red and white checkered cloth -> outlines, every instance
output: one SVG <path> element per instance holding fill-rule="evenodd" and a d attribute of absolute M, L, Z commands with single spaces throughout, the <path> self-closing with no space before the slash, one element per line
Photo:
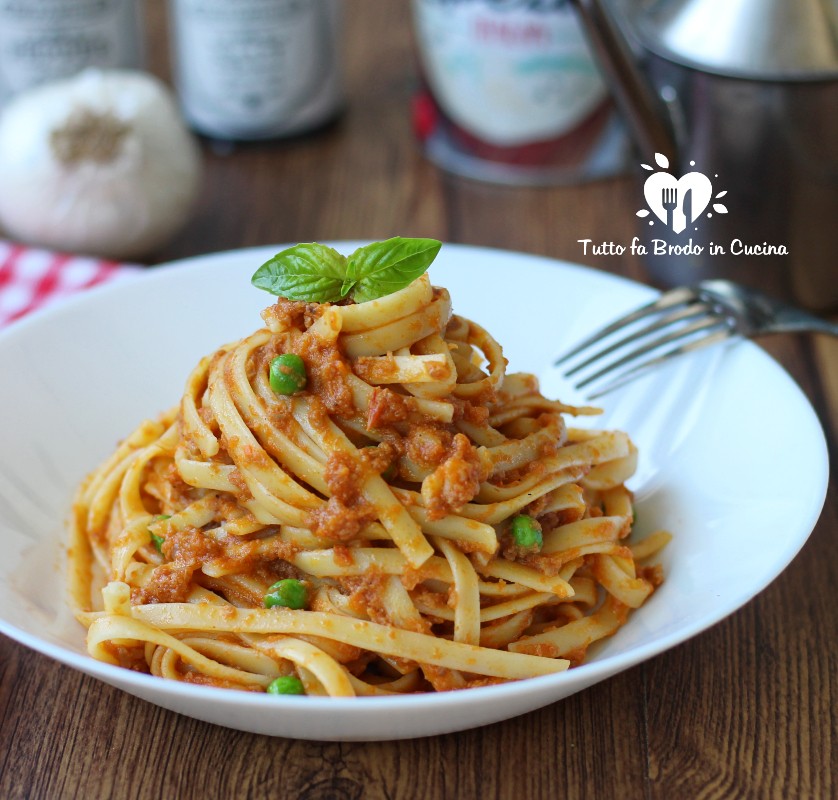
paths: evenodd
<path fill-rule="evenodd" d="M 100 284 L 137 276 L 139 264 L 126 264 L 28 247 L 0 240 L 0 328 L 36 309 L 52 305 L 81 290 Z"/>

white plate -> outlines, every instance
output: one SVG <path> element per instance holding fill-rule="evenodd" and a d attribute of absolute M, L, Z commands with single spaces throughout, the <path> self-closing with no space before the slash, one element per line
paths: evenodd
<path fill-rule="evenodd" d="M 773 580 L 798 552 L 817 520 L 825 495 L 828 468 L 824 436 L 811 406 L 787 374 L 759 348 L 747 342 L 682 362 L 607 400 L 607 422 L 626 428 L 639 446 L 642 465 L 633 485 L 638 497 L 639 529 L 670 528 L 675 538 L 663 554 L 666 582 L 617 634 L 598 647 L 587 664 L 558 675 L 467 691 L 396 698 L 343 699 L 275 697 L 168 682 L 94 661 L 86 655 L 83 631 L 67 610 L 64 570 L 65 521 L 74 487 L 142 420 L 176 403 L 187 375 L 200 356 L 261 326 L 259 312 L 272 299 L 248 283 L 254 269 L 280 248 L 271 247 L 194 258 L 154 270 L 134 280 L 89 291 L 59 307 L 24 319 L 0 335 L 0 620 L 0 630 L 23 644 L 142 698 L 193 717 L 247 731 L 307 739 L 366 740 L 404 738 L 455 731 L 508 718 L 561 699 L 682 642 L 735 611 Z M 609 275 L 534 256 L 446 244 L 430 272 L 435 283 L 449 287 L 456 311 L 484 324 L 503 345 L 512 369 L 543 373 L 546 394 L 559 383 L 548 367 L 555 355 L 586 332 L 654 294 L 650 289 Z M 337 243 L 338 249 L 349 253 L 357 243 Z"/>

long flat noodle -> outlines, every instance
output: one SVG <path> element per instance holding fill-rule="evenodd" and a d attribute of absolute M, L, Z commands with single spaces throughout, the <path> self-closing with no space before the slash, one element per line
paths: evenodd
<path fill-rule="evenodd" d="M 487 506 L 493 504 L 501 503 L 525 496 L 532 490 L 544 484 L 544 478 L 540 471 L 534 471 L 522 479 L 512 484 L 497 486 L 487 482 L 481 484 L 480 490 L 474 500 L 474 504 Z M 556 471 L 553 475 L 553 480 L 563 476 L 567 479 L 558 483 L 554 488 L 549 490 L 550 495 L 565 484 L 578 482 L 584 476 L 584 469 L 580 466 L 575 466 Z"/>
<path fill-rule="evenodd" d="M 363 481 L 362 490 L 366 500 L 372 504 L 381 523 L 412 566 L 418 567 L 433 554 L 433 549 L 424 536 L 420 528 L 393 494 L 386 482 L 378 475 L 370 473 Z M 292 406 L 295 419 L 318 444 L 327 452 L 340 451 L 358 460 L 358 451 L 344 433 L 331 421 L 325 422 L 325 430 L 316 428 L 312 422 L 313 417 L 310 404 L 305 398 L 296 398 Z M 359 472 L 361 467 L 358 461 Z"/>
<path fill-rule="evenodd" d="M 454 689 L 557 672 L 580 660 L 591 642 L 615 632 L 663 579 L 660 566 L 638 568 L 636 561 L 656 554 L 670 536 L 660 531 L 631 546 L 632 496 L 624 483 L 636 467 L 637 452 L 625 433 L 567 428 L 561 414 L 594 413 L 542 397 L 534 375 L 507 372 L 501 348 L 483 327 L 451 314 L 450 297 L 424 276 L 398 292 L 364 303 L 316 304 L 279 299 L 263 313 L 266 327 L 203 358 L 188 377 L 178 405 L 128 436 L 105 463 L 84 481 L 74 501 L 70 537 L 70 588 L 78 620 L 89 628 L 88 649 L 98 659 L 144 669 L 167 679 L 262 691 L 276 676 L 297 672 L 306 694 L 343 697 Z M 277 394 L 271 383 L 271 365 L 279 353 L 299 355 L 307 374 L 307 387 L 289 396 Z M 264 608 L 265 595 L 277 577 L 302 580 L 308 601 L 302 610 Z M 541 524 L 543 543 L 537 553 L 515 542 L 510 521 L 517 514 L 529 514 Z"/>
<path fill-rule="evenodd" d="M 405 382 L 402 388 L 412 395 L 423 398 L 442 398 L 448 396 L 456 385 L 458 376 L 457 369 L 452 357 L 448 343 L 438 334 L 433 334 L 415 343 L 412 349 L 414 354 L 429 356 L 434 356 L 443 360 L 445 365 L 444 377 L 442 371 L 435 371 L 433 380 L 419 383 Z M 409 355 L 411 351 L 406 349 Z"/>
<path fill-rule="evenodd" d="M 555 511 L 573 511 L 577 518 L 583 518 L 586 508 L 585 500 L 581 487 L 575 484 L 565 484 L 550 492 L 545 498 L 546 504 L 541 514 L 548 514 Z M 607 509 L 608 514 L 622 515 L 623 509 Z M 631 510 L 629 502 L 629 511 Z"/>
<path fill-rule="evenodd" d="M 355 692 L 346 672 L 338 663 L 321 649 L 316 647 L 308 642 L 297 639 L 287 638 L 259 646 L 263 649 L 269 650 L 279 657 L 290 661 L 312 673 L 322 685 L 328 695 L 334 697 L 355 696 Z"/>
<path fill-rule="evenodd" d="M 531 609 L 537 606 L 550 605 L 564 600 L 551 593 L 535 593 L 528 594 L 481 609 L 480 618 L 481 622 L 491 622 L 522 611 Z"/>
<path fill-rule="evenodd" d="M 452 403 L 423 397 L 403 396 L 402 401 L 408 411 L 408 420 L 430 420 L 445 423 L 452 423 L 454 416 L 454 407 Z M 366 415 L 368 411 L 372 397 L 373 387 L 354 375 L 350 375 L 346 378 L 353 395 L 354 405 Z M 375 431 L 367 431 L 368 435 L 375 436 Z"/>
<path fill-rule="evenodd" d="M 525 586 L 540 592 L 547 592 L 561 598 L 568 598 L 573 596 L 573 590 L 569 583 L 559 576 L 549 576 L 520 564 L 496 559 L 485 567 L 478 567 L 477 571 L 482 575 L 505 580 Z"/>
<path fill-rule="evenodd" d="M 571 549 L 604 542 L 616 542 L 627 522 L 626 517 L 595 517 L 566 524 L 546 533 L 541 550 L 541 554 L 547 554 L 571 550 Z"/>
<path fill-rule="evenodd" d="M 374 385 L 405 383 L 430 383 L 448 379 L 452 372 L 452 367 L 444 356 L 430 355 L 407 355 L 403 356 L 386 356 L 357 358 L 354 367 L 356 375 Z"/>
<path fill-rule="evenodd" d="M 191 486 L 232 493 L 236 491 L 238 487 L 232 482 L 232 477 L 238 473 L 234 465 L 223 464 L 212 462 L 204 462 L 190 459 L 183 448 L 178 448 L 175 455 L 175 462 L 181 479 Z"/>
<path fill-rule="evenodd" d="M 149 531 L 157 535 L 166 536 L 176 531 L 183 530 L 188 527 L 201 528 L 213 520 L 217 512 L 216 503 L 219 496 L 215 493 L 209 493 L 188 506 L 174 515 L 170 515 L 165 518 L 157 518 L 147 526 Z"/>
<path fill-rule="evenodd" d="M 603 491 L 619 487 L 635 473 L 637 465 L 637 449 L 629 441 L 629 451 L 626 456 L 603 463 L 595 465 L 582 481 L 585 488 Z"/>
<path fill-rule="evenodd" d="M 608 593 L 612 595 L 623 604 L 631 608 L 639 608 L 652 592 L 654 587 L 647 581 L 637 577 L 633 574 L 628 574 L 618 566 L 617 560 L 606 554 L 593 556 L 592 573 Z"/>
<path fill-rule="evenodd" d="M 635 561 L 642 561 L 654 555 L 662 549 L 672 538 L 672 534 L 666 531 L 656 531 L 649 534 L 643 539 L 639 541 L 631 543 L 630 547 Z"/>
<path fill-rule="evenodd" d="M 99 499 L 103 483 L 114 483 L 113 495 L 116 494 L 122 476 L 133 459 L 137 457 L 140 451 L 162 436 L 174 420 L 174 412 L 170 411 L 159 421 L 146 420 L 122 442 L 112 456 L 82 483 L 78 495 L 78 501 L 88 505 L 98 502 L 106 502 Z"/>
<path fill-rule="evenodd" d="M 328 489 L 323 479 L 321 462 L 281 430 L 271 423 L 267 408 L 251 386 L 247 378 L 248 359 L 254 350 L 267 343 L 269 336 L 263 331 L 249 338 L 229 356 L 225 364 L 225 379 L 236 408 L 250 431 L 257 437 L 268 453 L 297 478 L 322 494 Z M 309 500 L 304 495 L 303 502 Z"/>
<path fill-rule="evenodd" d="M 183 437 L 196 446 L 203 457 L 208 458 L 215 456 L 219 451 L 220 446 L 218 440 L 210 428 L 200 415 L 198 408 L 199 399 L 206 389 L 211 361 L 210 356 L 205 356 L 189 376 L 181 402 L 180 413 Z"/>
<path fill-rule="evenodd" d="M 481 646 L 501 649 L 520 638 L 529 626 L 532 619 L 532 610 L 525 610 L 507 617 L 498 622 L 487 625 L 481 628 L 481 637 L 480 642 Z"/>
<path fill-rule="evenodd" d="M 438 520 L 430 520 L 424 508 L 414 505 L 408 505 L 407 510 L 411 517 L 421 526 L 422 530 L 434 535 L 467 543 L 476 549 L 491 555 L 497 551 L 498 543 L 496 531 L 491 525 L 461 516 L 449 515 Z"/>
<path fill-rule="evenodd" d="M 570 471 L 565 471 L 557 473 L 538 483 L 529 490 L 514 496 L 510 499 L 501 502 L 484 504 L 468 503 L 464 505 L 456 512 L 460 515 L 481 522 L 492 525 L 507 520 L 533 501 L 562 485 L 575 480 L 578 474 Z M 422 505 L 423 501 L 420 494 L 400 489 L 393 490 L 404 502 Z"/>
<path fill-rule="evenodd" d="M 513 485 L 497 487 L 487 483 L 482 484 L 477 499 L 484 502 L 498 502 L 529 491 L 540 482 L 542 473 L 560 473 L 619 460 L 629 455 L 631 446 L 627 436 L 619 432 L 609 432 L 592 439 L 564 446 L 556 455 L 543 459 L 540 463 L 541 470 L 535 472 Z M 582 473 L 577 472 L 574 481 L 582 479 Z"/>
<path fill-rule="evenodd" d="M 120 510 L 125 521 L 130 524 L 134 519 L 148 515 L 142 500 L 140 482 L 147 464 L 154 458 L 174 452 L 178 428 L 172 424 L 159 439 L 146 446 L 131 463 L 125 473 L 120 486 L 119 496 Z"/>
<path fill-rule="evenodd" d="M 223 609 L 216 607 L 200 608 L 191 604 L 159 604 L 133 607 L 134 621 L 144 622 L 150 631 L 187 630 L 291 635 L 304 634 L 321 636 L 389 655 L 432 664 L 436 666 L 510 679 L 516 679 L 556 673 L 568 668 L 566 660 L 492 650 L 375 623 L 325 613 L 284 609 Z M 98 644 L 110 638 L 143 639 L 135 633 L 125 634 L 119 627 L 120 618 L 107 617 L 94 621 L 88 639 Z M 101 650 L 96 650 L 95 657 L 101 656 Z"/>
<path fill-rule="evenodd" d="M 402 319 L 411 315 L 429 305 L 432 299 L 432 287 L 426 274 L 404 288 L 404 289 L 360 305 L 338 306 L 342 319 L 342 330 L 347 333 L 374 329 L 395 319 Z"/>
<path fill-rule="evenodd" d="M 508 438 L 493 428 L 489 425 L 479 425 L 461 419 L 456 421 L 456 426 L 462 433 L 466 434 L 471 441 L 479 445 L 487 447 L 493 447 L 503 444 Z"/>
<path fill-rule="evenodd" d="M 502 580 L 497 581 L 493 580 L 484 580 L 480 579 L 478 585 L 481 595 L 490 598 L 508 598 L 530 593 L 531 591 L 528 587 Z"/>
<path fill-rule="evenodd" d="M 446 290 L 442 290 L 438 297 L 432 301 L 428 307 L 403 318 L 360 333 L 343 336 L 343 349 L 351 359 L 365 356 L 380 356 L 408 345 L 417 339 L 425 337 L 439 330 L 447 321 L 451 312 L 450 298 Z"/>
<path fill-rule="evenodd" d="M 492 475 L 517 468 L 534 461 L 541 452 L 550 445 L 561 442 L 565 425 L 559 415 L 548 415 L 546 423 L 523 439 L 509 439 L 504 443 L 487 449 L 488 454 L 492 464 Z"/>
<path fill-rule="evenodd" d="M 228 354 L 215 365 L 212 372 L 213 380 L 209 393 L 211 406 L 226 441 L 229 452 L 253 495 L 274 515 L 280 516 L 290 508 L 313 509 L 321 505 L 322 501 L 295 481 L 266 454 L 253 433 L 241 417 L 230 393 L 224 373 L 225 359 L 232 357 Z"/>
<path fill-rule="evenodd" d="M 366 682 L 350 674 L 348 676 L 357 696 L 390 696 L 414 692 L 419 688 L 421 678 L 420 671 L 416 669 L 393 681 L 375 684 Z"/>
<path fill-rule="evenodd" d="M 78 500 L 72 507 L 69 533 L 68 564 L 68 585 L 69 595 L 77 613 L 90 611 L 94 606 L 94 599 L 92 593 L 94 557 L 90 541 L 86 535 L 85 523 L 86 509 Z"/>
<path fill-rule="evenodd" d="M 599 491 L 599 495 L 603 511 L 606 516 L 621 516 L 625 518 L 630 522 L 634 522 L 633 494 L 623 485 L 619 485 L 611 488 Z"/>
<path fill-rule="evenodd" d="M 411 597 L 398 577 L 390 576 L 387 581 L 382 596 L 389 621 L 397 627 L 415 630 L 421 630 L 425 624 Z"/>
<path fill-rule="evenodd" d="M 543 459 L 544 468 L 550 470 L 562 470 L 577 466 L 601 464 L 627 456 L 630 451 L 631 444 L 627 435 L 618 431 L 605 432 L 598 437 L 563 447 L 556 455 Z"/>
<path fill-rule="evenodd" d="M 451 570 L 457 601 L 454 616 L 454 641 L 478 645 L 480 638 L 481 609 L 477 575 L 471 563 L 465 555 L 445 539 L 437 538 L 434 543 L 443 552 Z"/>
<path fill-rule="evenodd" d="M 506 361 L 503 356 L 502 349 L 498 343 L 490 336 L 486 330 L 472 321 L 468 320 L 466 339 L 468 343 L 479 348 L 488 361 L 488 374 L 478 380 L 465 383 L 458 383 L 453 390 L 454 394 L 462 398 L 474 398 L 489 390 L 495 390 L 500 388 L 504 382 Z"/>
<path fill-rule="evenodd" d="M 204 637 L 178 637 L 182 643 L 194 649 L 198 652 L 219 662 L 230 665 L 235 664 L 237 669 L 243 670 L 252 675 L 263 675 L 269 679 L 273 679 L 281 674 L 276 660 L 253 648 L 229 641 L 216 638 Z"/>
<path fill-rule="evenodd" d="M 176 652 L 182 660 L 196 667 L 203 673 L 218 679 L 242 683 L 247 681 L 265 688 L 272 678 L 266 676 L 247 674 L 242 670 L 227 666 L 205 656 L 175 637 L 169 634 L 159 625 L 150 625 L 139 620 L 121 616 L 106 616 L 95 620 L 88 630 L 87 643 L 89 652 L 94 658 L 107 663 L 118 664 L 117 660 L 112 656 L 105 644 L 115 640 L 130 640 L 142 642 L 150 642 Z M 199 630 L 191 626 L 186 626 L 192 630 Z"/>
<path fill-rule="evenodd" d="M 560 602 L 566 602 L 565 598 L 560 598 L 551 593 L 529 592 L 509 600 L 484 607 L 479 610 L 479 623 L 487 623 L 502 619 L 538 607 L 553 605 Z M 427 608 L 427 613 L 451 621 L 455 620 L 455 616 L 450 608 L 430 605 L 423 601 L 418 604 L 423 611 Z M 578 598 L 574 596 L 571 600 L 576 602 Z"/>
<path fill-rule="evenodd" d="M 536 635 L 524 637 L 508 645 L 509 652 L 522 653 L 544 651 L 544 646 L 552 647 L 558 655 L 583 651 L 592 643 L 613 634 L 625 621 L 628 608 L 609 595 L 598 610 L 588 616 L 582 617 L 567 624 Z"/>
<path fill-rule="evenodd" d="M 402 575 L 412 566 L 402 552 L 392 548 L 354 548 L 347 554 L 337 555 L 334 550 L 312 550 L 298 553 L 291 558 L 291 563 L 308 573 L 316 577 L 357 576 L 368 574 L 387 574 Z M 432 556 L 420 566 L 422 576 L 451 583 L 452 576 L 446 560 L 437 556 Z"/>

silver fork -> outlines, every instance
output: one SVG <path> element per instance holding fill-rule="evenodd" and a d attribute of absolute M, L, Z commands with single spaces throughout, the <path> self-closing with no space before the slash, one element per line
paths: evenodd
<path fill-rule="evenodd" d="M 704 281 L 692 286 L 673 289 L 647 304 L 605 326 L 579 343 L 555 362 L 556 366 L 565 365 L 565 377 L 574 377 L 575 388 L 591 387 L 586 392 L 591 399 L 601 396 L 627 383 L 652 368 L 679 356 L 736 336 L 747 338 L 776 333 L 814 332 L 838 336 L 838 326 L 759 292 L 732 282 L 720 279 Z M 603 360 L 613 354 L 616 358 L 602 365 Z"/>
<path fill-rule="evenodd" d="M 677 206 L 677 188 L 662 188 L 662 205 L 666 213 L 666 218 L 665 223 L 669 228 L 671 225 L 671 212 L 674 211 Z"/>

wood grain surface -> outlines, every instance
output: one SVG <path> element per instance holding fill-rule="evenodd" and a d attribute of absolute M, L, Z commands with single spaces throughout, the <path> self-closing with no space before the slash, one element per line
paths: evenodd
<path fill-rule="evenodd" d="M 838 798 L 838 501 L 834 482 L 819 524 L 799 556 L 771 586 L 729 619 L 673 650 L 575 696 L 531 714 L 477 730 L 413 741 L 345 744 L 304 742 L 250 735 L 199 722 L 150 705 L 60 665 L 0 635 L 0 798 L 281 798 L 357 800 L 361 798 L 643 798 Z M 631 239 L 639 191 L 630 178 L 568 188 L 533 189 L 487 186 L 446 175 L 425 160 L 411 135 L 409 110 L 415 75 L 408 4 L 375 0 L 346 0 L 347 110 L 335 124 L 317 134 L 291 141 L 231 147 L 205 141 L 206 181 L 196 217 L 157 261 L 256 244 L 347 238 L 382 238 L 400 233 L 542 253 L 644 280 L 643 264 L 629 257 L 582 258 L 578 238 L 624 241 Z M 838 423 L 838 341 L 780 338 L 765 344 L 797 380 L 820 414 L 834 453 Z M 165 10 L 160 0 L 148 3 L 149 66 L 160 76 L 169 77 Z"/>

